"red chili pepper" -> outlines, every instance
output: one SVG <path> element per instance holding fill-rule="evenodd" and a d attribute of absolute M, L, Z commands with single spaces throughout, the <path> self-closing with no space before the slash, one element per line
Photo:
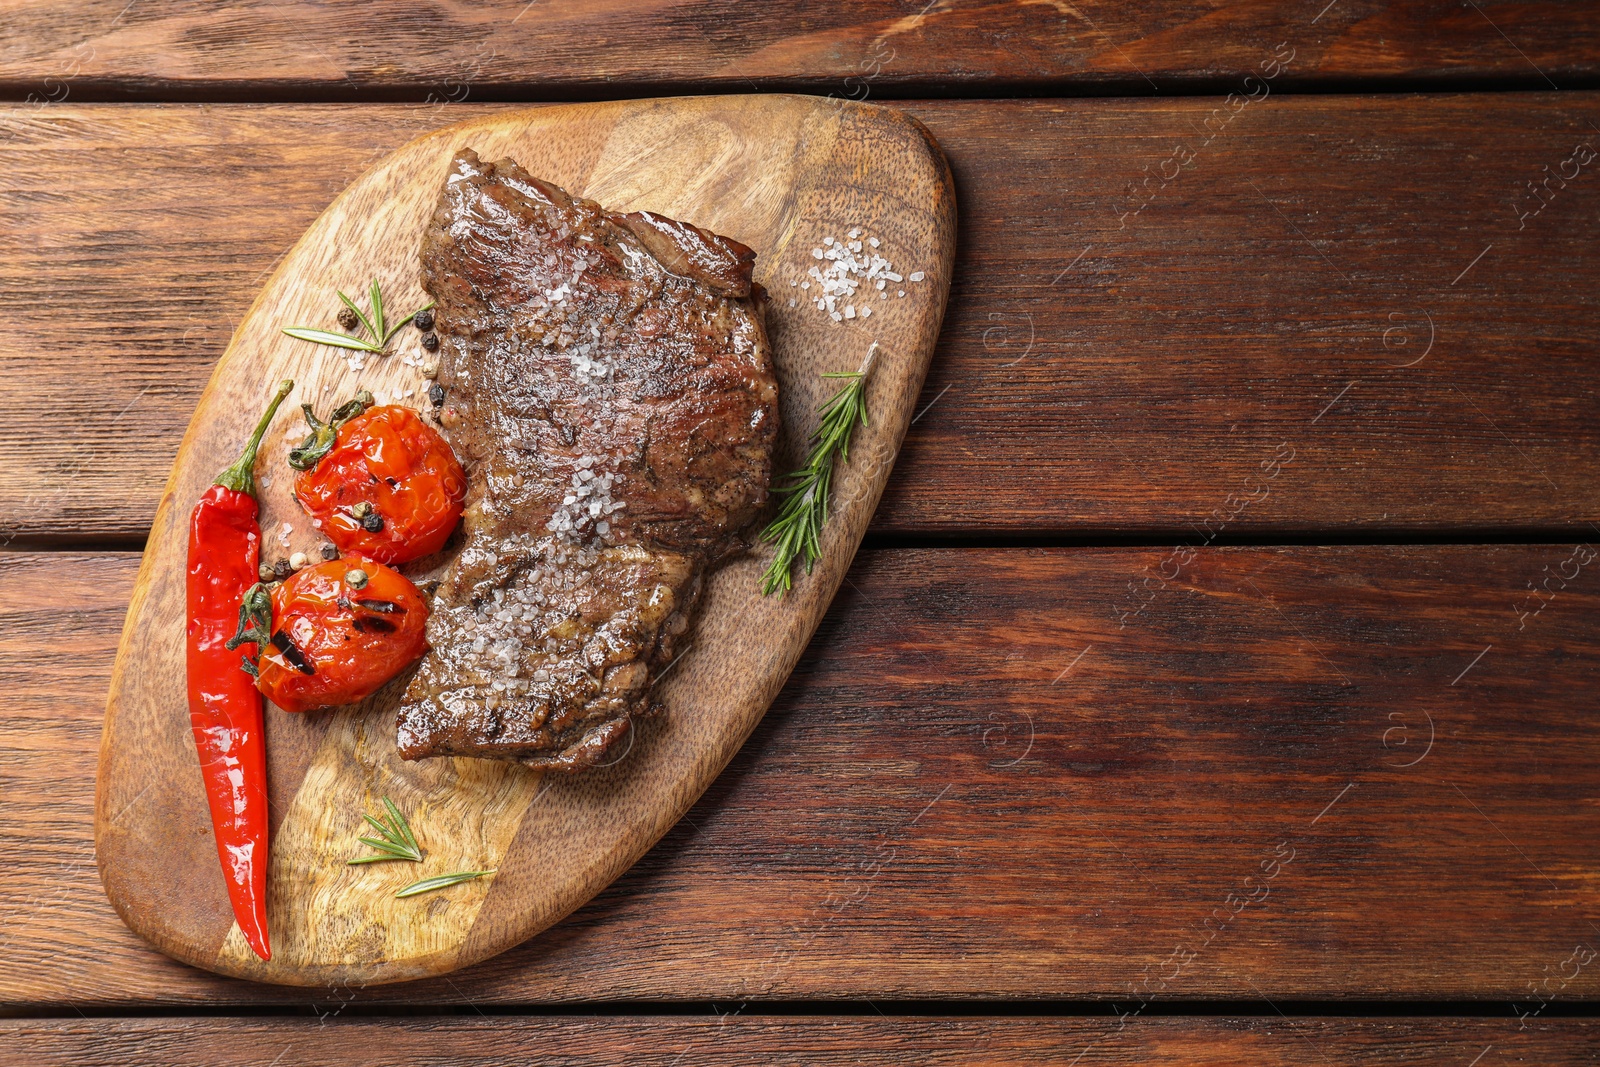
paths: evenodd
<path fill-rule="evenodd" d="M 283 381 L 237 462 L 222 472 L 196 505 L 191 517 L 187 582 L 187 678 L 190 712 L 220 860 L 236 920 L 249 946 L 264 960 L 270 959 L 266 912 L 268 802 L 263 727 L 263 704 L 250 673 L 242 670 L 233 637 L 240 625 L 242 597 L 258 582 L 260 535 L 252 469 L 263 434 L 294 382 Z"/>

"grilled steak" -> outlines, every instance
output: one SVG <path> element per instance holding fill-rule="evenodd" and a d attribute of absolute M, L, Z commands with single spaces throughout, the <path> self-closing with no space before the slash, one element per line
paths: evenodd
<path fill-rule="evenodd" d="M 777 391 L 763 320 L 765 293 L 750 281 L 754 252 L 735 241 L 649 213 L 617 214 L 531 176 L 510 160 L 486 164 L 467 149 L 456 157 L 421 249 L 425 286 L 436 302 L 441 384 L 449 391 L 443 418 L 470 478 L 462 549 L 441 582 L 427 630 L 430 648 L 399 709 L 398 746 L 405 759 L 447 755 L 512 759 L 572 771 L 596 762 L 651 707 L 650 686 L 677 654 L 707 568 L 743 546 L 739 536 L 766 502 L 778 422 Z"/>

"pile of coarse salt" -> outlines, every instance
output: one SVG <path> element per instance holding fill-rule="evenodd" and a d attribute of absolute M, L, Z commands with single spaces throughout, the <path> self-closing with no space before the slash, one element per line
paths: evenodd
<path fill-rule="evenodd" d="M 546 527 L 551 532 L 574 541 L 582 541 L 590 530 L 604 540 L 610 536 L 610 515 L 626 507 L 625 503 L 612 499 L 611 490 L 616 478 L 614 474 L 594 469 L 601 458 L 585 454 L 577 462 L 568 492 L 553 513 Z"/>
<path fill-rule="evenodd" d="M 812 258 L 821 262 L 810 267 L 807 281 L 792 280 L 790 284 L 803 290 L 819 310 L 825 311 L 836 324 L 850 319 L 871 317 L 873 310 L 869 302 L 874 291 L 880 300 L 887 300 L 889 283 L 895 283 L 898 298 L 907 296 L 902 284 L 922 282 L 926 276 L 922 270 L 904 276 L 895 270 L 892 263 L 876 250 L 880 247 L 880 239 L 870 236 L 864 237 L 860 228 L 851 228 L 843 241 L 827 235 L 823 240 L 823 247 L 812 248 Z M 864 283 L 868 290 L 857 296 Z M 790 307 L 798 302 L 791 297 Z"/>

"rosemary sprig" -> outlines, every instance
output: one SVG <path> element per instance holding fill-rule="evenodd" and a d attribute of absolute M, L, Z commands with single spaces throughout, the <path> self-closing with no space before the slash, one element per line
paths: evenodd
<path fill-rule="evenodd" d="M 379 850 L 379 854 L 354 858 L 347 861 L 350 866 L 401 859 L 416 862 L 422 862 L 423 854 L 404 815 L 388 797 L 384 796 L 382 800 L 388 816 L 387 822 L 364 813 L 363 818 L 378 831 L 382 838 L 361 837 L 357 840 Z"/>
<path fill-rule="evenodd" d="M 772 561 L 762 577 L 762 595 L 792 589 L 792 565 L 797 558 L 803 560 L 808 575 L 820 553 L 820 531 L 827 520 L 835 456 L 848 463 L 848 449 L 855 426 L 868 424 L 864 393 L 879 347 L 873 342 L 859 371 L 824 373 L 823 378 L 849 379 L 847 383 L 821 406 L 821 422 L 809 438 L 811 446 L 806 465 L 788 476 L 772 490 L 785 498 L 778 514 L 760 535 L 760 540 L 776 545 Z"/>
<path fill-rule="evenodd" d="M 362 337 L 359 330 L 355 336 L 322 330 L 302 327 L 284 328 L 282 332 L 297 339 L 348 349 L 383 354 L 393 336 L 418 314 L 434 307 L 436 302 L 432 301 L 391 325 L 386 321 L 380 283 L 374 278 L 369 288 L 368 295 L 370 314 L 363 312 L 343 291 L 336 291 L 340 300 L 355 315 L 365 332 L 371 335 L 371 341 Z"/>
<path fill-rule="evenodd" d="M 388 797 L 382 799 L 387 819 L 364 813 L 363 818 L 379 832 L 380 838 L 362 837 L 357 839 L 377 850 L 378 854 L 354 858 L 347 861 L 350 866 L 395 860 L 422 861 L 423 854 L 405 816 Z M 495 873 L 497 869 L 477 871 L 464 871 L 435 876 L 412 883 L 394 894 L 398 898 L 405 898 L 448 887 Z"/>
<path fill-rule="evenodd" d="M 414 883 L 402 889 L 395 894 L 396 898 L 405 898 L 448 887 L 495 873 L 497 869 L 490 869 L 481 871 L 465 871 L 431 877 Z"/>

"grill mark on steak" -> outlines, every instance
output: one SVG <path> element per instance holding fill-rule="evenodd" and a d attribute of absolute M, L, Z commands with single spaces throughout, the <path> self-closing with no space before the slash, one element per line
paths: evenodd
<path fill-rule="evenodd" d="M 744 545 L 739 536 L 766 503 L 778 420 L 777 391 L 763 319 L 766 294 L 750 281 L 754 252 L 731 240 L 651 213 L 617 214 L 531 176 L 510 160 L 486 163 L 465 149 L 456 156 L 421 248 L 425 287 L 436 302 L 441 384 L 450 392 L 443 418 L 469 476 L 463 547 L 441 582 L 427 627 L 430 647 L 398 711 L 398 748 L 405 759 L 447 755 L 513 759 L 548 768 L 576 770 L 596 762 L 650 707 L 650 685 L 677 653 L 707 569 Z"/>

